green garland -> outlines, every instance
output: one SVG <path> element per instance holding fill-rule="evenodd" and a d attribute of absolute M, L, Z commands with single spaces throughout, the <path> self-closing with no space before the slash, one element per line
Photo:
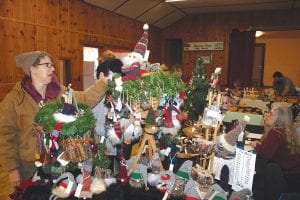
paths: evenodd
<path fill-rule="evenodd" d="M 147 95 L 147 97 L 150 97 L 150 93 L 152 97 L 160 97 L 164 94 L 170 96 L 174 96 L 180 92 L 184 90 L 185 86 L 183 82 L 179 80 L 177 73 L 165 74 L 161 72 L 157 72 L 152 74 L 145 76 L 143 78 L 136 80 L 127 81 L 123 83 L 123 89 L 122 93 L 116 91 L 115 88 L 116 84 L 112 81 L 109 85 L 109 90 L 112 94 L 115 100 L 119 95 L 126 97 L 128 96 L 130 100 L 136 101 L 141 100 L 145 97 L 145 92 Z"/>
<path fill-rule="evenodd" d="M 81 136 L 88 131 L 94 128 L 94 127 L 96 120 L 92 112 L 88 107 L 87 105 L 79 103 L 78 106 L 79 110 L 84 110 L 84 115 L 80 116 L 73 122 L 65 124 L 62 127 L 60 134 L 63 137 L 72 137 L 77 135 Z M 51 102 L 40 108 L 36 115 L 34 119 L 34 122 L 38 125 L 43 127 L 43 131 L 50 133 L 53 131 L 54 126 L 56 122 L 53 116 L 54 113 L 57 112 L 61 111 L 63 107 L 61 103 L 59 102 Z"/>

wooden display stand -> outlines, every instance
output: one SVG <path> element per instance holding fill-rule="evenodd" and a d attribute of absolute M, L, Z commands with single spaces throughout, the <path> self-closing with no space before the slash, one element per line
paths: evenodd
<path fill-rule="evenodd" d="M 218 123 L 216 127 L 211 126 L 202 124 L 201 127 L 201 131 L 204 132 L 205 136 L 205 140 L 210 141 L 212 141 L 215 145 L 216 141 L 218 132 L 220 128 L 221 123 Z M 213 166 L 214 158 L 215 155 L 213 151 L 212 154 L 206 157 L 200 157 L 200 164 L 204 170 L 209 168 L 210 172 L 214 171 L 213 170 Z M 212 91 L 209 92 L 209 97 L 208 106 L 212 105 L 213 104 L 214 96 L 212 93 Z M 217 105 L 220 109 L 221 103 L 221 96 L 220 92 L 217 96 Z"/>
<path fill-rule="evenodd" d="M 155 142 L 154 135 L 157 131 L 157 127 L 152 126 L 154 127 L 150 128 L 145 128 L 145 130 L 142 137 L 142 141 L 141 142 L 135 158 L 128 172 L 128 177 L 133 172 L 137 164 L 140 159 L 145 147 L 146 143 L 148 144 L 149 158 L 152 159 L 152 157 L 153 153 L 157 151 L 157 148 Z M 162 172 L 163 168 L 162 163 L 160 163 L 160 169 Z"/>

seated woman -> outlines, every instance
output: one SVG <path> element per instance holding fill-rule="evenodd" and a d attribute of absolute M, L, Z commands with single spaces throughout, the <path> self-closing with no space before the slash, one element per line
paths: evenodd
<path fill-rule="evenodd" d="M 238 97 L 242 97 L 242 93 L 243 93 L 241 85 L 241 81 L 239 80 L 235 80 L 233 83 L 233 88 L 231 89 L 229 89 L 229 93 L 233 96 Z"/>
<path fill-rule="evenodd" d="M 265 133 L 260 141 L 251 142 L 251 146 L 254 147 L 257 153 L 256 165 L 255 167 L 256 173 L 254 177 L 253 188 L 252 188 L 255 200 L 266 199 L 270 200 L 279 198 L 280 194 L 287 191 L 287 184 L 285 174 L 290 173 L 299 176 L 300 172 L 300 154 L 299 139 L 296 133 L 295 127 L 293 125 L 292 115 L 290 109 L 287 107 L 281 107 L 277 104 L 273 104 L 270 112 L 265 117 Z"/>

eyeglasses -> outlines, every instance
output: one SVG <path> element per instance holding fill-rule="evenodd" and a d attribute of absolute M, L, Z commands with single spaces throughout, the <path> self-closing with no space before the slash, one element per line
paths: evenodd
<path fill-rule="evenodd" d="M 53 68 L 51 67 L 55 68 L 55 65 L 51 63 L 41 63 L 36 65 L 43 65 L 50 69 L 51 68 Z"/>

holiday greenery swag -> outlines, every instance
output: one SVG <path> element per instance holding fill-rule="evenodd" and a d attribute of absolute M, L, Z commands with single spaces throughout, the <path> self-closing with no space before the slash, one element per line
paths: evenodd
<path fill-rule="evenodd" d="M 112 81 L 109 85 L 109 89 L 112 93 L 114 98 L 115 99 L 119 97 L 127 98 L 127 100 L 134 101 L 142 101 L 146 98 L 155 97 L 160 98 L 162 95 L 173 96 L 184 90 L 184 83 L 179 80 L 177 73 L 165 74 L 159 71 L 160 72 L 153 73 L 143 77 L 141 79 L 128 81 L 124 82 L 122 86 L 123 86 L 122 92 L 116 90 L 116 83 Z M 118 75 L 114 78 L 116 78 L 120 75 Z"/>
<path fill-rule="evenodd" d="M 189 86 L 186 88 L 185 92 L 186 96 L 184 106 L 185 104 L 185 110 L 188 111 L 188 116 L 190 120 L 194 121 L 198 120 L 199 115 L 202 115 L 205 107 L 206 105 L 206 101 L 209 88 L 210 88 L 209 81 L 206 70 L 204 64 L 203 59 L 199 58 L 197 62 L 196 66 L 193 72 L 193 76 L 191 78 Z"/>
<path fill-rule="evenodd" d="M 78 103 L 78 109 L 81 111 L 76 120 L 72 122 L 64 124 L 61 128 L 60 132 L 60 136 L 64 138 L 65 137 L 82 136 L 88 131 L 93 129 L 95 124 L 96 120 L 93 114 L 87 105 Z M 63 105 L 59 102 L 51 102 L 40 108 L 35 117 L 34 121 L 35 121 L 36 125 L 41 126 L 44 132 L 51 133 L 53 130 L 55 126 L 56 122 L 53 116 L 54 113 L 59 112 L 63 109 Z"/>

